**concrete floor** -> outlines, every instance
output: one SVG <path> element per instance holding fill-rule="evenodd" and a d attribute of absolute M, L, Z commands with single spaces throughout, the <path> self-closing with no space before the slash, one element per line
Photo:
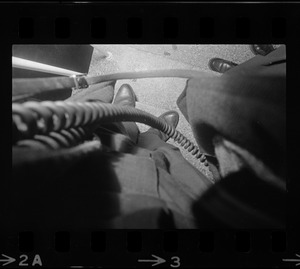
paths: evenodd
<path fill-rule="evenodd" d="M 253 57 L 248 45 L 93 45 L 94 49 L 93 55 L 89 71 L 89 76 L 125 71 L 157 70 L 158 69 L 186 69 L 204 71 L 218 75 L 221 75 L 208 69 L 207 63 L 211 58 L 216 57 L 227 59 L 237 63 L 241 63 Z M 193 142 L 195 142 L 190 126 L 181 113 L 176 104 L 176 100 L 185 87 L 186 79 L 178 78 L 146 78 L 148 79 L 128 80 L 118 81 L 116 85 L 116 92 L 123 83 L 127 83 L 132 86 L 138 98 L 137 108 L 144 110 L 158 116 L 168 110 L 175 110 L 179 112 L 180 116 L 180 120 L 177 129 Z M 189 153 L 180 147 L 181 152 L 186 159 L 209 177 L 211 177 L 210 172 L 196 159 Z M 141 132 L 146 131 L 149 127 L 138 123 Z M 172 140 L 170 143 L 176 145 Z"/>

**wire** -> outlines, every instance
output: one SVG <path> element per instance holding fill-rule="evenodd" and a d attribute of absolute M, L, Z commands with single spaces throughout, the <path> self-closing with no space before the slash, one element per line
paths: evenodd
<path fill-rule="evenodd" d="M 59 101 L 53 102 L 49 101 L 39 102 L 30 101 L 21 104 L 15 103 L 12 104 L 12 115 L 13 143 L 23 140 L 33 139 L 38 140 L 44 139 L 43 136 L 51 137 L 55 136 L 63 146 L 68 146 L 66 139 L 62 133 L 67 131 L 69 136 L 74 136 L 74 130 L 80 130 L 84 132 L 85 129 L 93 125 L 103 123 L 130 121 L 142 123 L 148 125 L 161 131 L 178 143 L 198 159 L 206 166 L 208 165 L 205 155 L 201 153 L 198 147 L 172 126 L 168 124 L 162 119 L 154 116 L 144 111 L 128 106 L 123 106 L 98 102 L 67 102 Z M 52 148 L 56 148 L 53 144 Z"/>

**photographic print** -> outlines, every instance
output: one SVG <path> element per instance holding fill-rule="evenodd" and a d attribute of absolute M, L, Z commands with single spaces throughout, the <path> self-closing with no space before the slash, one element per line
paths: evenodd
<path fill-rule="evenodd" d="M 286 155 L 286 46 L 273 44 L 229 45 L 190 44 L 136 45 L 109 44 L 67 45 L 24 45 L 12 46 L 12 132 L 13 136 L 12 155 L 12 175 L 9 222 L 12 227 L 29 227 L 33 229 L 52 229 L 57 228 L 70 230 L 97 229 L 284 229 L 286 225 L 285 215 L 286 175 L 285 159 Z"/>

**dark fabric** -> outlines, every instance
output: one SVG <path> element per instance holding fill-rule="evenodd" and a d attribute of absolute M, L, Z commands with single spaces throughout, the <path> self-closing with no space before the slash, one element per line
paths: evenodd
<path fill-rule="evenodd" d="M 285 173 L 286 145 L 286 68 L 285 57 L 285 47 L 284 45 L 266 56 L 257 56 L 237 67 L 231 69 L 222 76 L 211 79 L 191 79 L 187 81 L 186 88 L 178 99 L 177 104 L 184 115 L 191 125 L 196 139 L 200 148 L 208 154 L 214 155 L 213 137 L 218 134 L 237 144 L 246 149 L 264 161 L 283 177 Z"/>
<path fill-rule="evenodd" d="M 184 115 L 191 125 L 196 139 L 200 148 L 210 154 L 215 155 L 214 139 L 217 135 L 225 138 L 246 150 L 270 169 L 277 178 L 273 182 L 260 178 L 251 169 L 244 169 L 229 175 L 219 181 L 195 202 L 193 206 L 193 212 L 198 222 L 199 227 L 210 225 L 214 227 L 247 228 L 268 228 L 272 227 L 279 228 L 285 228 L 285 189 L 277 186 L 285 186 L 286 174 L 286 64 L 285 45 L 266 56 L 257 56 L 246 62 L 228 71 L 221 76 L 210 80 L 192 79 L 188 81 L 184 90 L 178 99 L 177 104 Z"/>
<path fill-rule="evenodd" d="M 81 101 L 81 102 L 85 101 L 94 100 L 101 101 L 107 103 L 112 103 L 112 102 L 114 95 L 114 88 L 116 81 L 108 81 L 110 82 L 105 82 L 93 85 L 91 85 L 86 89 L 78 90 L 78 92 L 76 92 L 69 98 L 65 101 Z"/>
<path fill-rule="evenodd" d="M 259 178 L 247 170 L 243 170 L 229 175 L 225 178 L 221 180 L 206 192 L 193 205 L 193 214 L 198 221 L 197 226 L 200 228 L 222 229 L 226 228 L 235 229 L 285 229 L 286 221 L 286 192 L 278 188 L 274 185 Z"/>
<path fill-rule="evenodd" d="M 66 227 L 70 230 L 76 229 L 99 228 L 142 228 L 147 229 L 164 228 L 168 229 L 177 228 L 195 228 L 196 221 L 191 213 L 191 206 L 196 196 L 213 184 L 186 161 L 181 155 L 178 149 L 167 145 L 154 151 L 136 147 L 124 149 L 115 145 L 127 138 L 120 134 L 115 134 L 117 143 L 113 143 L 108 147 L 100 148 L 82 145 L 72 149 L 52 152 L 17 148 L 13 148 L 14 164 L 13 179 L 10 185 L 11 192 L 8 201 L 9 209 L 7 219 L 11 228 L 16 227 L 30 227 L 34 229 L 42 228 Z M 27 214 L 25 208 L 30 208 Z M 119 151 L 128 151 L 123 154 Z"/>

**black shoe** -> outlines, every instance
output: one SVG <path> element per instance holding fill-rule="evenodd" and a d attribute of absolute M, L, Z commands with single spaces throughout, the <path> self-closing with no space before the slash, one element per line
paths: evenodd
<path fill-rule="evenodd" d="M 158 117 L 164 119 L 167 123 L 175 128 L 177 127 L 179 120 L 179 115 L 177 111 L 173 111 L 167 111 Z M 154 133 L 158 135 L 162 140 L 166 142 L 170 137 L 164 133 L 156 129 L 152 128 L 151 128 L 146 132 L 153 133 Z"/>
<path fill-rule="evenodd" d="M 135 107 L 136 96 L 132 88 L 129 84 L 123 84 L 119 89 L 118 93 L 117 93 L 113 102 L 113 104 Z"/>
<path fill-rule="evenodd" d="M 230 69 L 238 65 L 239 64 L 237 64 L 233 62 L 229 61 L 219 58 L 213 58 L 209 61 L 208 65 L 211 70 L 221 73 L 224 73 Z"/>
<path fill-rule="evenodd" d="M 262 45 L 258 45 L 254 44 L 255 45 L 250 45 L 250 50 L 256 55 L 260 55 L 265 56 L 271 52 L 275 50 L 274 46 L 269 44 Z"/>

